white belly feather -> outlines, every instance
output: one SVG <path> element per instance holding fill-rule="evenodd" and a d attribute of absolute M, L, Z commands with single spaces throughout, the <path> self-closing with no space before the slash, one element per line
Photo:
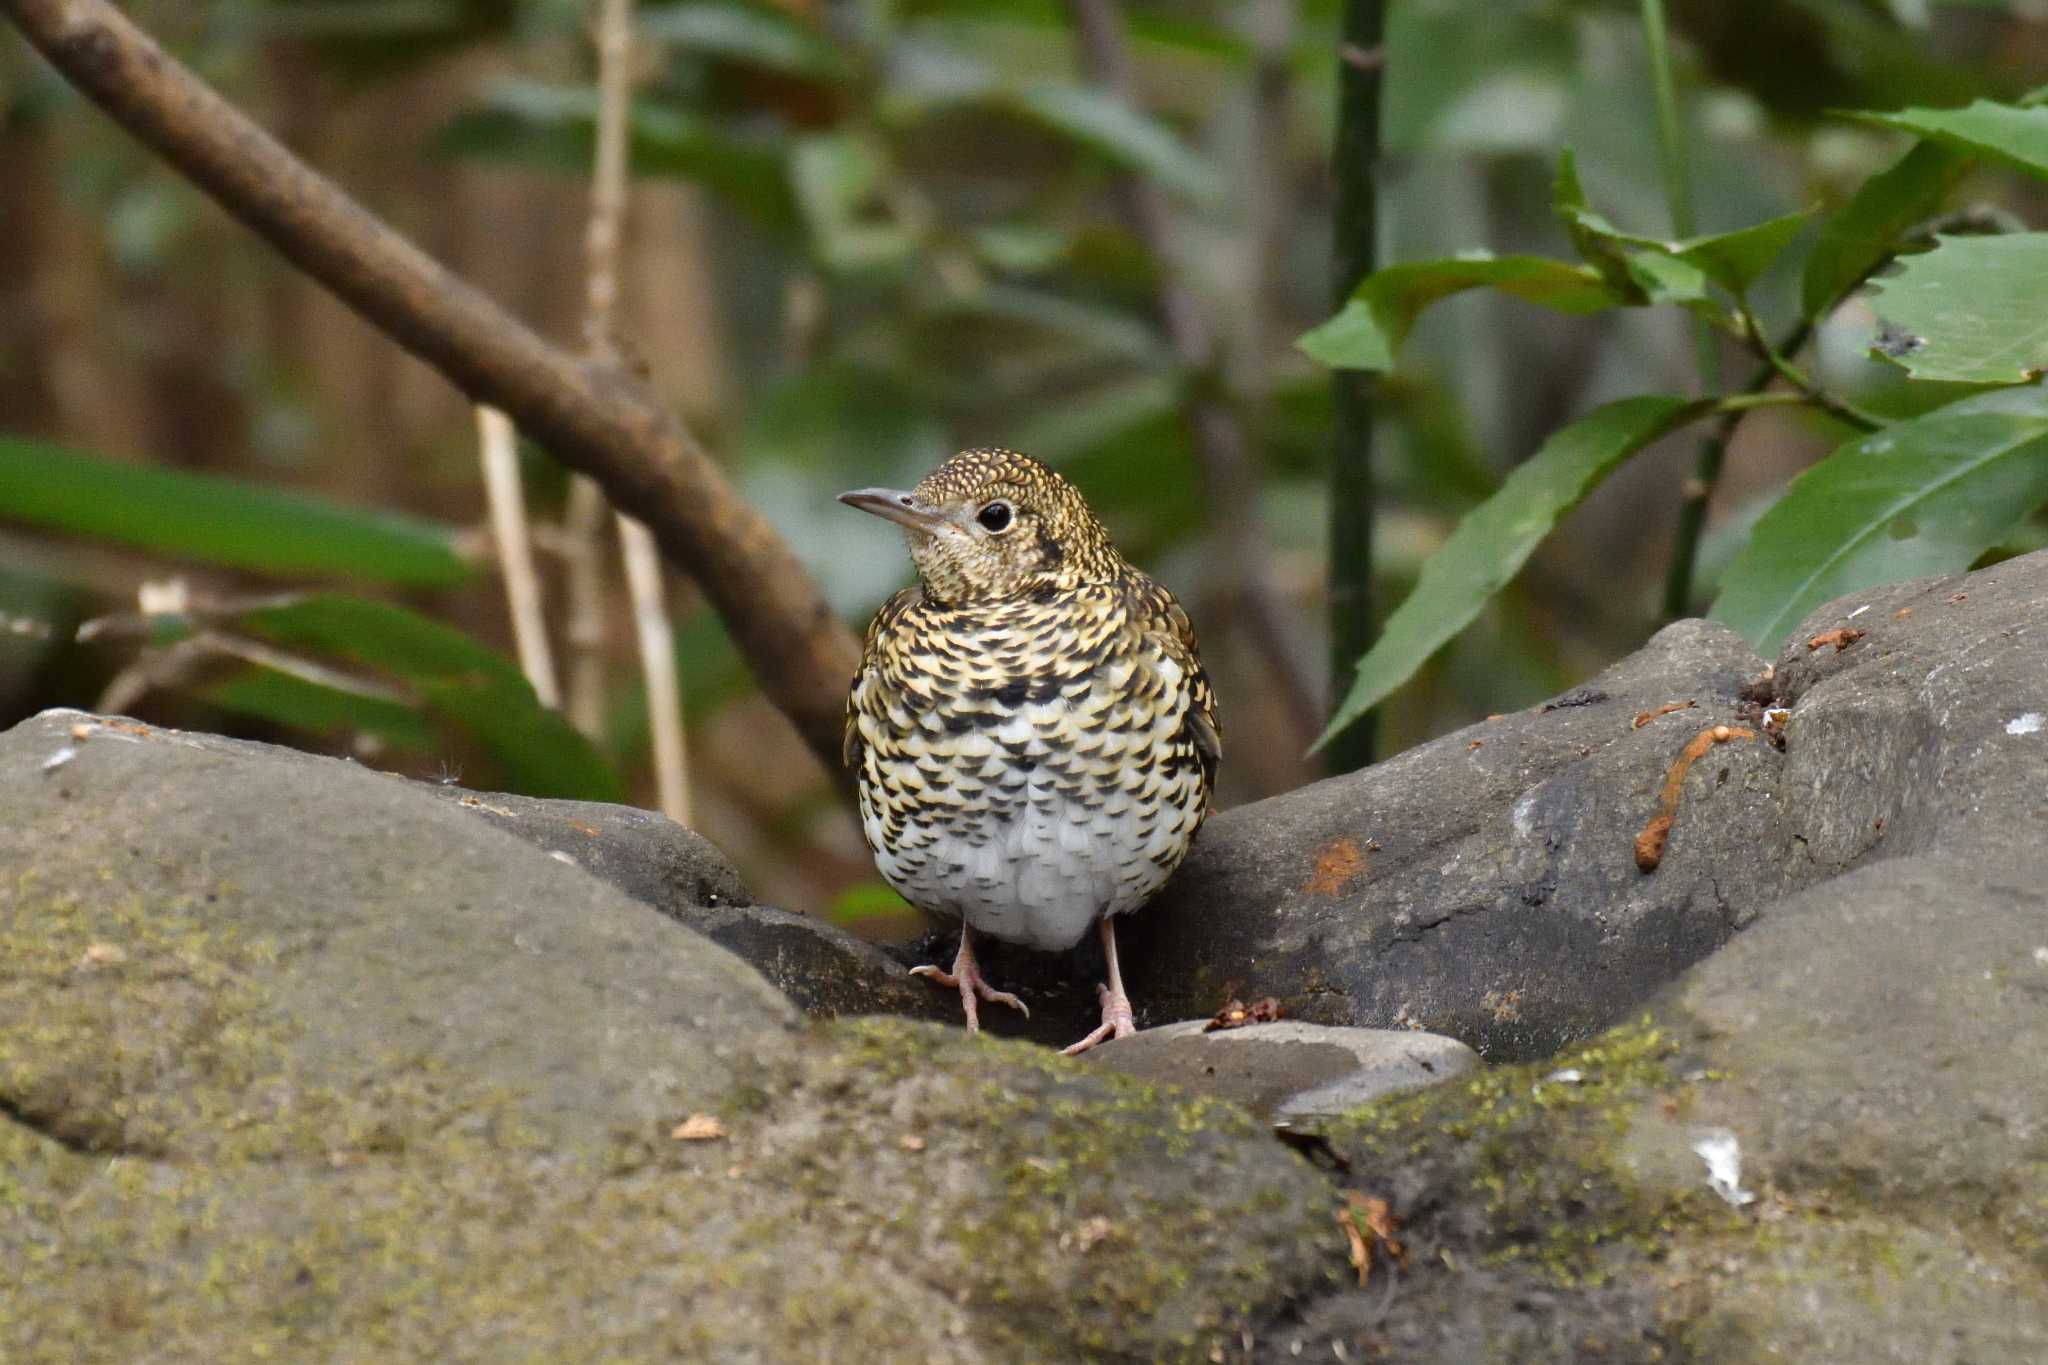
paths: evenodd
<path fill-rule="evenodd" d="M 1165 752 L 1183 717 L 1169 709 L 1146 727 L 1102 722 L 1121 707 L 1129 669 L 1119 669 L 1093 689 L 1020 706 L 998 726 L 947 738 L 947 770 L 987 784 L 988 804 L 972 814 L 948 803 L 934 804 L 928 818 L 913 817 L 893 841 L 881 838 L 880 815 L 863 796 L 863 817 L 881 874 L 907 899 L 930 912 L 961 915 L 977 932 L 1055 952 L 1075 945 L 1098 918 L 1134 910 L 1156 893 L 1179 864 L 1206 797 L 1195 772 L 1155 762 L 1140 781 L 1141 754 Z M 1102 742 L 1099 751 L 1054 758 L 1054 745 L 1074 733 L 1077 719 Z M 1004 741 L 1037 763 L 1028 774 L 1019 771 Z M 1156 664 L 1177 686 L 1179 666 L 1163 660 Z M 868 742 L 888 745 L 889 738 L 877 733 Z"/>

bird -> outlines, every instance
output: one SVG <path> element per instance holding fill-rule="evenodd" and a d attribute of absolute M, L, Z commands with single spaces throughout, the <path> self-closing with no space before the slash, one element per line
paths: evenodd
<path fill-rule="evenodd" d="M 960 946 L 950 971 L 931 964 L 912 971 L 959 993 L 969 1033 L 979 1031 L 978 1000 L 1030 1011 L 1014 994 L 996 989 L 983 976 L 972 945 L 977 934 L 1046 951 L 1066 951 L 1096 928 L 1106 955 L 1106 981 L 1097 984 L 1102 1024 L 1065 1051 L 1071 1055 L 1137 1031 L 1116 952 L 1115 919 L 1150 902 L 1180 865 L 1211 808 L 1222 743 L 1215 699 L 1189 616 L 1168 590 L 1125 560 L 1079 490 L 1053 469 L 1016 450 L 979 448 L 961 451 L 908 490 L 873 487 L 842 493 L 838 501 L 901 526 L 918 581 L 889 598 L 872 619 L 849 692 L 843 758 L 855 776 L 863 834 L 881 876 L 917 909 L 961 922 Z"/>

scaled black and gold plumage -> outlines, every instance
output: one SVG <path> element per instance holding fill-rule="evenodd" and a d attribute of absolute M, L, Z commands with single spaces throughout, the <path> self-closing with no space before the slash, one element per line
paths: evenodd
<path fill-rule="evenodd" d="M 910 491 L 863 490 L 843 500 L 903 524 L 921 583 L 892 597 L 872 622 L 849 700 L 845 758 L 857 776 L 864 832 L 882 875 L 915 906 L 964 921 L 961 957 L 952 973 L 929 973 L 959 987 L 973 1027 L 976 997 L 1018 1003 L 981 982 L 969 942 L 970 930 L 1051 951 L 1069 948 L 1099 922 L 1111 959 L 1104 1028 L 1085 1042 L 1132 1029 L 1116 965 L 1111 918 L 1143 906 L 1177 869 L 1208 810 L 1220 747 L 1214 700 L 1188 617 L 1168 591 L 1123 560 L 1076 488 L 1038 462 L 1016 452 L 974 449 L 951 459 Z"/>

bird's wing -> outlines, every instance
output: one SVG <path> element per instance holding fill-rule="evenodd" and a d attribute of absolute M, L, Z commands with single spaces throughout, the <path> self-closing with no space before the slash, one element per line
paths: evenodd
<path fill-rule="evenodd" d="M 863 754 L 863 744 L 858 727 L 858 702 L 862 686 L 875 664 L 877 639 L 920 597 L 920 588 L 913 586 L 898 591 L 878 611 L 866 630 L 861 663 L 852 680 L 848 692 L 846 720 L 842 748 L 842 758 L 846 767 L 857 775 Z"/>
<path fill-rule="evenodd" d="M 1212 800 L 1216 772 L 1222 754 L 1222 740 L 1213 687 L 1200 659 L 1199 648 L 1190 617 L 1166 588 L 1147 578 L 1140 583 L 1140 616 L 1145 630 L 1159 648 L 1181 667 L 1184 711 L 1181 730 L 1194 750 L 1203 774 L 1205 795 Z"/>

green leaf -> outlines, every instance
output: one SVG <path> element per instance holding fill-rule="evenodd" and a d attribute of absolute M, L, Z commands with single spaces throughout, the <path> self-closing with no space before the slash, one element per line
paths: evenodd
<path fill-rule="evenodd" d="M 1709 277 L 1702 269 L 1680 257 L 1653 250 L 1638 250 L 1625 257 L 1630 281 L 1648 303 L 1670 303 L 1706 313 L 1713 319 L 1721 315 L 1708 289 Z"/>
<path fill-rule="evenodd" d="M 1967 153 L 1994 158 L 2038 176 L 2048 176 L 2048 106 L 2018 107 L 1979 99 L 1964 109 L 1911 108 L 1893 113 L 1859 113 L 1851 116 L 1859 120 L 1912 133 Z"/>
<path fill-rule="evenodd" d="M 264 667 L 250 667 L 200 689 L 198 694 L 222 708 L 317 735 L 360 733 L 373 735 L 397 748 L 429 753 L 436 747 L 436 729 L 418 709 L 398 701 L 327 686 L 305 678 Z"/>
<path fill-rule="evenodd" d="M 1763 515 L 1728 574 L 1710 615 L 1734 628 L 1766 654 L 1814 608 L 1840 595 L 1903 578 L 1962 571 L 1985 549 L 1999 544 L 2048 499 L 2048 394 L 2035 387 L 1980 395 L 1852 441 L 1796 478 L 1782 499 Z"/>
<path fill-rule="evenodd" d="M 1075 140 L 1118 165 L 1150 178 L 1162 187 L 1199 204 L 1212 204 L 1221 198 L 1225 184 L 1217 169 L 1185 144 L 1165 123 L 1091 87 L 1062 83 L 1042 83 L 1009 93 L 999 102 L 1034 121 Z"/>
<path fill-rule="evenodd" d="M 683 178 L 707 187 L 772 229 L 793 228 L 798 217 L 785 172 L 786 144 L 779 136 L 742 134 L 690 112 L 648 99 L 636 100 L 630 114 L 630 158 L 635 174 Z M 444 155 L 514 162 L 579 176 L 588 175 L 593 149 L 596 94 L 587 87 L 560 87 L 528 82 L 507 82 L 492 89 L 481 108 L 458 115 L 437 134 L 434 148 Z"/>
<path fill-rule="evenodd" d="M 1697 271 L 1739 298 L 1792 242 L 1812 213 L 1803 211 L 1730 231 L 1672 241 L 1623 230 L 1589 208 L 1569 146 L 1556 161 L 1556 185 L 1551 199 L 1576 251 L 1622 296 L 1634 295 L 1633 287 L 1679 287 L 1672 300 L 1690 304 L 1705 298 L 1693 295 L 1688 274 L 1675 274 L 1667 264 L 1644 256 L 1649 251 Z"/>
<path fill-rule="evenodd" d="M 1137 364 L 1170 365 L 1157 328 L 1143 318 L 1118 308 L 1023 285 L 993 283 L 970 293 L 951 295 L 931 302 L 926 309 L 925 320 L 953 317 L 969 317 L 1006 322 L 1057 337 L 1081 347 L 1092 357 L 1123 359 Z"/>
<path fill-rule="evenodd" d="M 1886 170 L 1870 178 L 1825 224 L 1807 261 L 1801 286 L 1801 308 L 1807 319 L 1818 320 L 1894 253 L 1907 232 L 1931 218 L 1941 207 L 1948 194 L 1974 164 L 1974 158 L 1940 145 L 1922 142 Z"/>
<path fill-rule="evenodd" d="M 888 171 L 881 151 L 866 139 L 850 133 L 824 133 L 798 139 L 791 152 L 789 174 L 796 197 L 820 260 L 831 269 L 848 273 L 906 263 L 918 245 L 913 233 L 886 215 L 878 193 Z"/>
<path fill-rule="evenodd" d="M 829 921 L 842 927 L 850 927 L 869 920 L 899 917 L 914 917 L 919 913 L 893 889 L 878 881 L 855 884 L 839 894 L 827 909 L 826 916 Z"/>
<path fill-rule="evenodd" d="M 1815 212 L 1809 208 L 1730 232 L 1700 236 L 1669 245 L 1666 249 L 1674 256 L 1701 269 L 1711 280 L 1738 296 L 1742 296 L 1798 236 Z"/>
<path fill-rule="evenodd" d="M 1197 19 L 1139 9 L 1122 16 L 1135 55 L 1162 57 L 1192 57 L 1241 66 L 1251 61 L 1251 44 L 1224 26 Z M 921 24 L 948 24 L 969 23 L 997 29 L 1038 29 L 1062 40 L 1072 31 L 1067 9 L 1059 0 L 926 0 L 914 7 Z"/>
<path fill-rule="evenodd" d="M 99 460 L 41 443 L 0 435 L 0 518 L 222 566 L 291 578 L 335 576 L 406 587 L 450 586 L 470 579 L 474 569 L 456 553 L 454 528 L 367 508 L 354 508 L 304 495 L 212 475 Z"/>
<path fill-rule="evenodd" d="M 1559 520 L 1620 463 L 1651 442 L 1712 409 L 1712 401 L 1644 395 L 1608 404 L 1554 433 L 1539 450 L 1510 474 L 1497 491 L 1467 515 L 1440 549 L 1424 565 L 1416 587 L 1389 618 L 1379 640 L 1359 663 L 1354 683 L 1315 747 L 1321 747 L 1413 675 L 1433 654 L 1476 617 L 1488 599 L 1508 583 Z"/>
<path fill-rule="evenodd" d="M 1392 356 L 1425 308 L 1442 299 L 1473 288 L 1489 287 L 1561 312 L 1584 315 L 1627 303 L 1591 268 L 1549 258 L 1519 255 L 1502 257 L 1479 251 L 1458 257 L 1388 266 L 1365 279 L 1337 315 L 1296 340 L 1297 348 L 1332 368 L 1382 370 L 1392 368 Z"/>
<path fill-rule="evenodd" d="M 314 595 L 279 606 L 259 607 L 225 619 L 224 624 L 314 658 L 342 661 L 389 675 L 413 690 L 437 720 L 466 734 L 495 760 L 509 789 L 525 793 L 610 801 L 623 799 L 622 782 L 587 740 L 556 713 L 542 706 L 517 668 L 499 654 L 456 629 L 393 604 L 342 595 Z"/>
<path fill-rule="evenodd" d="M 732 0 L 694 0 L 690 3 L 642 9 L 637 20 L 640 31 L 685 50 L 750 64 L 761 68 L 818 80 L 839 81 L 847 76 L 847 62 L 821 31 L 776 6 Z"/>
<path fill-rule="evenodd" d="M 2019 233 L 1996 236 L 1938 237 L 1935 250 L 1906 259 L 1897 274 L 1874 281 L 1880 292 L 1873 306 L 1886 327 L 1876 349 L 1917 378 L 1972 383 L 2007 384 L 2030 382 L 2048 369 L 2048 233 Z"/>
<path fill-rule="evenodd" d="M 1596 270 L 1618 297 L 1639 301 L 1643 285 L 1631 271 L 1628 257 L 1620 248 L 1611 229 L 1593 213 L 1577 173 L 1574 152 L 1567 146 L 1560 153 L 1553 194 L 1553 209 L 1563 221 L 1574 248 L 1585 262 Z"/>

